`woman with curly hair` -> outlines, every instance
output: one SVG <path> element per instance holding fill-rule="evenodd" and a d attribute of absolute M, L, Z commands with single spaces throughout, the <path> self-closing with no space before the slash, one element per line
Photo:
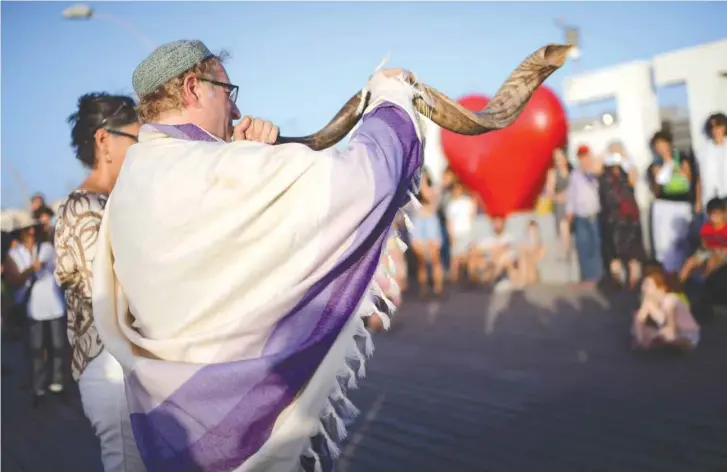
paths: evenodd
<path fill-rule="evenodd" d="M 79 160 L 90 171 L 85 181 L 65 199 L 58 210 L 55 234 L 55 243 L 58 259 L 55 277 L 65 293 L 68 321 L 67 331 L 72 352 L 72 373 L 79 386 L 84 412 L 90 421 L 100 441 L 103 466 L 106 472 L 128 472 L 145 470 L 132 433 L 127 405 L 122 367 L 106 350 L 95 328 L 92 304 L 92 270 L 99 228 L 106 203 L 119 175 L 128 148 L 136 142 L 140 124 L 131 97 L 110 95 L 105 93 L 90 93 L 79 98 L 77 111 L 67 119 L 72 126 L 72 145 Z"/>

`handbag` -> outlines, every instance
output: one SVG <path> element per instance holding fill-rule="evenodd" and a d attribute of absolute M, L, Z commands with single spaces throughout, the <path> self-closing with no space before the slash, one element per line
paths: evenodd
<path fill-rule="evenodd" d="M 613 177 L 611 181 L 611 188 L 618 194 L 618 215 L 624 219 L 638 220 L 640 217 L 640 211 L 632 192 L 627 189 L 628 183 L 626 171 L 620 170 L 617 176 Z"/>
<path fill-rule="evenodd" d="M 22 301 L 14 304 L 10 307 L 7 321 L 8 327 L 14 330 L 22 330 L 27 325 L 28 315 L 28 307 L 31 294 L 36 280 L 35 276 L 34 276 Z"/>
<path fill-rule="evenodd" d="M 681 159 L 678 150 L 674 149 L 673 162 L 674 168 L 670 178 L 663 186 L 663 193 L 666 195 L 682 195 L 688 193 L 691 188 L 691 182 L 682 172 L 680 167 L 681 163 Z"/>
<path fill-rule="evenodd" d="M 538 199 L 536 203 L 535 211 L 537 215 L 545 215 L 549 214 L 553 212 L 553 204 L 552 199 L 542 194 Z"/>
<path fill-rule="evenodd" d="M 629 219 L 639 219 L 639 209 L 634 199 L 628 197 L 620 199 L 619 204 L 619 214 L 622 218 Z"/>

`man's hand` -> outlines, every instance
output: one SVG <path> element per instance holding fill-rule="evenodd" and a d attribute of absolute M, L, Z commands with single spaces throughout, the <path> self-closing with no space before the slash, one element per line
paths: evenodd
<path fill-rule="evenodd" d="M 395 68 L 393 69 L 383 69 L 379 72 L 383 75 L 387 77 L 394 77 L 399 75 L 402 74 L 406 77 L 410 76 L 410 72 L 404 69 L 400 68 Z"/>
<path fill-rule="evenodd" d="M 274 144 L 278 137 L 279 133 L 279 128 L 271 123 L 272 122 L 249 116 L 245 116 L 234 128 L 233 137 L 235 141 L 243 140 L 259 142 L 269 144 Z"/>
<path fill-rule="evenodd" d="M 44 268 L 45 264 L 45 263 L 40 261 L 36 259 L 37 260 L 34 260 L 32 264 L 32 268 L 34 272 L 38 272 Z"/>
<path fill-rule="evenodd" d="M 377 77 L 381 77 L 390 78 L 395 77 L 401 75 L 408 81 L 412 76 L 410 72 L 404 69 L 397 68 L 395 69 L 383 69 L 378 71 L 368 79 L 371 81 Z"/>

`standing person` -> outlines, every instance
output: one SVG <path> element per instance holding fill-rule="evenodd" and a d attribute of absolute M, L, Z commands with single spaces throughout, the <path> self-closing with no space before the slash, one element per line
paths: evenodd
<path fill-rule="evenodd" d="M 602 170 L 588 146 L 582 145 L 577 150 L 579 165 L 571 174 L 566 199 L 566 214 L 573 227 L 575 246 L 577 252 L 582 284 L 594 286 L 601 278 L 603 274 L 603 260 L 601 250 L 601 232 L 599 220 L 599 216 L 601 209 L 599 197 L 599 185 L 598 180 Z"/>
<path fill-rule="evenodd" d="M 640 213 L 636 199 L 634 189 L 637 178 L 637 169 L 631 163 L 622 144 L 618 141 L 609 145 L 604 161 L 604 170 L 599 179 L 599 191 L 603 225 L 601 229 L 605 261 L 615 282 L 620 283 L 624 268 L 623 264 L 627 262 L 629 287 L 633 289 L 637 288 L 642 264 L 646 257 L 643 242 Z"/>
<path fill-rule="evenodd" d="M 708 141 L 699 158 L 700 165 L 702 169 L 701 175 L 702 179 L 702 198 L 703 208 L 712 198 L 718 198 L 727 200 L 727 140 L 725 136 L 727 133 L 727 116 L 723 113 L 716 113 L 707 118 L 704 128 Z"/>
<path fill-rule="evenodd" d="M 17 217 L 15 230 L 19 244 L 9 250 L 9 258 L 13 261 L 4 272 L 13 288 L 13 300 L 16 306 L 23 309 L 28 319 L 28 342 L 32 363 L 31 379 L 34 406 L 38 406 L 39 402 L 45 398 L 47 388 L 53 393 L 61 393 L 64 389 L 65 348 L 64 330 L 64 318 L 65 310 L 63 297 L 53 275 L 56 259 L 56 255 L 52 244 L 36 238 L 38 222 L 27 213 L 20 213 Z M 45 355 L 48 351 L 47 361 Z"/>
<path fill-rule="evenodd" d="M 447 230 L 451 244 L 451 254 L 450 281 L 453 283 L 458 283 L 461 269 L 468 267 L 469 262 L 468 257 L 470 252 L 472 240 L 472 230 L 474 219 L 477 213 L 477 206 L 475 201 L 467 194 L 461 181 L 457 180 L 452 184 L 451 191 L 451 196 L 446 208 L 447 226 Z"/>
<path fill-rule="evenodd" d="M 380 70 L 366 84 L 370 99 L 345 151 L 334 148 L 319 152 L 296 143 L 276 145 L 279 129 L 268 121 L 247 117 L 232 125 L 241 115 L 236 103 L 238 87 L 231 82 L 221 59 L 198 40 L 173 42 L 160 46 L 135 69 L 132 82 L 139 99 L 138 109 L 142 123 L 138 144 L 130 148 L 101 223 L 93 268 L 93 304 L 95 323 L 107 350 L 124 366 L 131 417 L 142 458 L 149 470 L 240 470 L 251 471 L 330 470 L 352 408 L 346 397 L 348 385 L 353 385 L 372 346 L 362 318 L 376 313 L 371 294 L 382 295 L 371 282 L 395 216 L 419 183 L 422 161 L 422 125 L 412 103 L 416 90 L 409 84 L 410 74 L 401 70 Z"/>
<path fill-rule="evenodd" d="M 648 175 L 652 191 L 655 198 L 652 208 L 652 232 L 655 257 L 669 273 L 676 273 L 680 270 L 690 251 L 689 242 L 689 233 L 694 213 L 701 213 L 701 191 L 694 159 L 674 148 L 671 134 L 665 131 L 659 131 L 651 138 L 651 146 L 656 155 L 653 163 L 649 166 Z"/>
<path fill-rule="evenodd" d="M 46 204 L 45 196 L 41 193 L 35 193 L 30 200 L 30 208 L 31 214 L 34 218 L 38 218 L 38 213 Z"/>
<path fill-rule="evenodd" d="M 3 214 L 1 223 L 2 235 L 2 257 L 1 261 L 2 265 L 2 339 L 15 339 L 19 336 L 18 329 L 14 322 L 13 314 L 12 289 L 5 274 L 8 269 L 8 265 L 15 265 L 9 255 L 10 250 L 18 244 L 13 232 L 15 224 L 15 220 L 13 216 L 9 214 Z M 4 366 L 4 372 L 8 370 Z M 15 268 L 16 273 L 18 268 Z"/>
<path fill-rule="evenodd" d="M 59 208 L 55 232 L 55 243 L 58 259 L 55 275 L 65 294 L 68 318 L 67 333 L 71 350 L 71 369 L 74 380 L 78 382 L 84 412 L 93 427 L 100 442 L 102 462 L 105 472 L 141 472 L 145 470 L 140 458 L 131 428 L 125 392 L 124 374 L 121 366 L 106 349 L 96 330 L 92 300 L 93 275 L 92 270 L 97 248 L 98 231 L 109 195 L 115 184 L 128 148 L 136 142 L 139 126 L 133 100 L 126 96 L 111 95 L 104 93 L 90 93 L 79 98 L 77 109 L 68 119 L 72 127 L 71 140 L 77 158 L 90 172 L 84 182 L 69 194 Z"/>
<path fill-rule="evenodd" d="M 549 170 L 546 179 L 546 195 L 552 200 L 556 225 L 556 230 L 559 237 L 561 248 L 561 254 L 564 259 L 567 258 L 570 251 L 571 241 L 571 225 L 566 216 L 566 206 L 567 192 L 572 166 L 569 161 L 563 148 L 560 147 L 553 150 L 553 165 Z"/>
<path fill-rule="evenodd" d="M 55 229 L 53 225 L 53 221 L 54 213 L 52 209 L 47 206 L 43 206 L 35 213 L 40 225 L 39 226 L 40 234 L 37 234 L 39 238 L 52 244 L 54 241 Z"/>
<path fill-rule="evenodd" d="M 2 253 L 0 253 L 0 281 L 2 284 L 2 292 L 0 292 L 0 302 L 2 305 L 0 308 L 0 320 L 3 338 L 5 338 L 5 320 L 13 306 L 12 301 L 12 294 L 8 285 L 5 281 L 5 261 L 7 260 L 10 249 L 10 241 L 11 237 L 10 232 L 5 231 L 5 226 L 3 223 L 2 237 L 0 237 L 0 244 L 2 244 Z M 3 377 L 11 371 L 5 364 L 4 359 L 3 358 L 2 367 L 2 375 Z"/>
<path fill-rule="evenodd" d="M 428 170 L 424 168 L 420 192 L 418 196 L 420 206 L 412 218 L 413 227 L 410 235 L 413 251 L 417 258 L 417 278 L 421 295 L 425 297 L 428 293 L 430 282 L 428 274 L 428 266 L 431 265 L 433 291 L 436 296 L 443 295 L 444 270 L 441 257 L 441 249 L 444 236 L 437 212 L 440 193 L 434 184 Z"/>
<path fill-rule="evenodd" d="M 450 278 L 450 274 L 453 255 L 452 254 L 452 248 L 453 242 L 450 238 L 447 228 L 447 217 L 446 212 L 452 192 L 453 185 L 458 179 L 449 165 L 447 165 L 442 174 L 441 182 L 439 186 L 441 190 L 437 210 L 437 214 L 440 221 L 441 231 L 443 235 L 442 247 L 440 252 L 443 269 Z"/>

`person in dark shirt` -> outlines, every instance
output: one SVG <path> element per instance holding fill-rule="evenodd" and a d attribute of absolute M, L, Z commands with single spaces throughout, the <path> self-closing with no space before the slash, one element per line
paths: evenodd
<path fill-rule="evenodd" d="M 701 212 L 701 192 L 699 175 L 695 158 L 689 153 L 683 153 L 674 147 L 671 134 L 665 131 L 659 131 L 651 138 L 651 146 L 655 154 L 655 159 L 649 167 L 647 174 L 655 199 L 652 207 L 651 218 L 653 249 L 656 260 L 663 264 L 666 271 L 670 273 L 678 273 L 691 250 L 689 239 L 689 234 L 695 212 Z"/>

